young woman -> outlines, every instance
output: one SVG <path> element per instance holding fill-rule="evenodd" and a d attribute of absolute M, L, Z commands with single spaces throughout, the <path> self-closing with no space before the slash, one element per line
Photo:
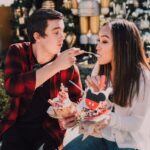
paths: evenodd
<path fill-rule="evenodd" d="M 150 126 L 149 128 L 150 121 L 149 119 L 150 113 L 150 68 L 147 63 L 142 43 L 139 32 L 135 24 L 126 20 L 120 19 L 122 20 L 114 20 L 110 22 L 105 23 L 101 28 L 99 35 L 99 42 L 97 46 L 97 54 L 100 55 L 93 71 L 92 76 L 88 76 L 86 81 L 88 86 L 92 88 L 95 91 L 99 91 L 99 83 L 97 76 L 106 75 L 106 88 L 112 85 L 113 89 L 113 95 L 111 101 L 113 108 L 113 112 L 110 113 L 110 119 L 102 131 L 102 136 L 99 140 L 95 139 L 93 143 L 88 141 L 87 142 L 81 141 L 81 137 L 77 138 L 65 146 L 64 150 L 70 150 L 82 149 L 89 149 L 95 146 L 95 150 L 136 150 L 134 149 L 143 150 L 149 150 L 150 146 Z M 69 124 L 66 119 L 66 125 Z M 77 148 L 75 149 L 75 144 Z"/>

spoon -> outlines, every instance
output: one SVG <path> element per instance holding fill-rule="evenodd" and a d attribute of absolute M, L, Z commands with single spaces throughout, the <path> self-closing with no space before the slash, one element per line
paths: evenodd
<path fill-rule="evenodd" d="M 99 57 L 101 56 L 92 52 L 83 51 L 85 52 L 83 53 L 91 54 L 95 56 L 95 57 Z"/>

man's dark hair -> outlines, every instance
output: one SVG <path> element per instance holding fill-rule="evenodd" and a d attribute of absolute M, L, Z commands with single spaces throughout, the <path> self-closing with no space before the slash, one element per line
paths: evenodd
<path fill-rule="evenodd" d="M 40 9 L 36 11 L 27 19 L 27 30 L 29 39 L 31 43 L 35 43 L 35 40 L 33 36 L 34 33 L 37 32 L 43 37 L 45 36 L 45 30 L 47 26 L 47 21 L 50 20 L 63 19 L 63 14 L 55 10 L 45 9 Z"/>

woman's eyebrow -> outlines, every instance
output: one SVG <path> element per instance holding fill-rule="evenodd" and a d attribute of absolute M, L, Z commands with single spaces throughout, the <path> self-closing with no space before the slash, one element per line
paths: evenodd
<path fill-rule="evenodd" d="M 109 36 L 105 35 L 101 35 L 101 37 L 111 38 Z"/>

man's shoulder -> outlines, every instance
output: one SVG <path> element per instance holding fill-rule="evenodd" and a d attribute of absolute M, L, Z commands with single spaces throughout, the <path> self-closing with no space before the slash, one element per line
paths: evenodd
<path fill-rule="evenodd" d="M 18 42 L 20 43 L 16 43 L 9 45 L 12 47 L 22 48 L 23 47 L 28 47 L 32 44 L 29 42 Z"/>
<path fill-rule="evenodd" d="M 29 52 L 31 48 L 32 47 L 30 42 L 19 42 L 21 43 L 17 43 L 11 44 L 9 48 L 9 52 L 12 52 L 12 50 L 14 54 L 15 52 L 18 53 L 18 52 L 21 53 L 25 53 L 23 54 L 28 53 L 29 53 Z"/>

